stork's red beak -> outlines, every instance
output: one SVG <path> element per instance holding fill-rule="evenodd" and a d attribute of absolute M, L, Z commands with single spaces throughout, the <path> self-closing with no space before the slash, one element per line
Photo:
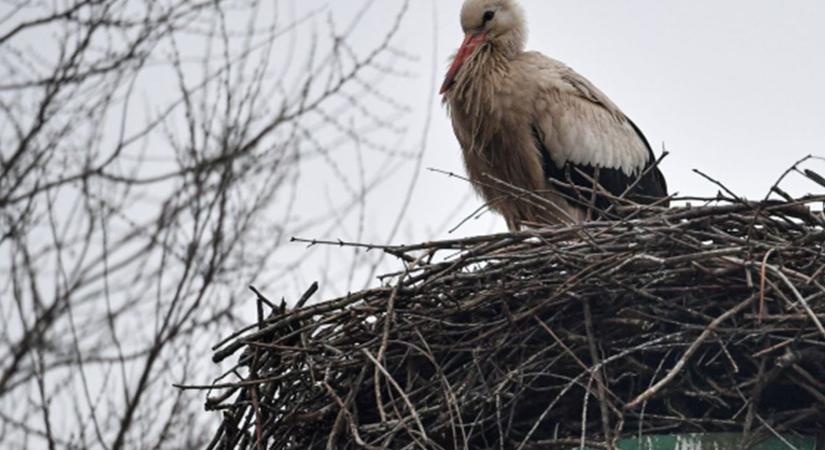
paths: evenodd
<path fill-rule="evenodd" d="M 449 70 L 448 71 L 440 91 L 441 96 L 448 91 L 452 86 L 459 71 L 466 60 L 473 55 L 475 49 L 486 39 L 486 33 L 467 33 L 463 42 L 457 53 L 453 62 Z"/>

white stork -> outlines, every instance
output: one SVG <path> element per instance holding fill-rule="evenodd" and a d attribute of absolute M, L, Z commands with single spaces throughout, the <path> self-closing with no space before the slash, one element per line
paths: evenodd
<path fill-rule="evenodd" d="M 527 30 L 523 10 L 514 0 L 466 0 L 461 10 L 461 25 L 466 36 L 454 59 L 441 88 L 472 184 L 492 208 L 503 215 L 510 229 L 515 231 L 525 224 L 579 222 L 592 215 L 607 217 L 606 211 L 617 197 L 623 196 L 638 203 L 667 205 L 667 187 L 648 142 L 636 125 L 604 94 L 586 79 L 562 63 L 538 53 L 524 51 Z M 532 195 L 538 195 L 547 201 L 534 201 Z"/>

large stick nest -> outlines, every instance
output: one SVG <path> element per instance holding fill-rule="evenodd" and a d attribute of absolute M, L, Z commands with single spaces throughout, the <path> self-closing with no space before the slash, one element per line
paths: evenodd
<path fill-rule="evenodd" d="M 602 221 L 412 246 L 376 248 L 398 257 L 405 269 L 384 278 L 384 286 L 306 307 L 312 288 L 294 310 L 274 308 L 267 318 L 260 309 L 260 321 L 216 346 L 215 361 L 221 361 L 241 350 L 238 366 L 213 384 L 206 408 L 224 412 L 211 448 L 263 449 L 382 448 L 508 449 L 523 448 L 612 448 L 618 438 L 647 434 L 710 432 L 742 432 L 745 447 L 777 434 L 822 435 L 825 429 L 825 221 L 821 208 L 825 195 L 793 199 L 777 188 L 784 201 L 748 202 L 732 196 L 721 196 L 712 202 L 635 215 L 621 221 Z M 809 170 L 808 177 L 825 186 L 825 180 Z M 261 308 L 269 302 L 260 295 Z"/>

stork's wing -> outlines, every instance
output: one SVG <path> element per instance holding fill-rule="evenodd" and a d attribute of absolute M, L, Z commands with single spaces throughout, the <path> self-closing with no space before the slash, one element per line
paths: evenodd
<path fill-rule="evenodd" d="M 650 160 L 638 174 L 628 175 L 621 170 L 566 162 L 560 167 L 552 160 L 550 151 L 546 147 L 540 130 L 534 126 L 533 130 L 536 146 L 540 153 L 545 176 L 556 190 L 560 191 L 569 202 L 586 209 L 594 205 L 598 213 L 605 211 L 614 203 L 614 199 L 599 193 L 605 191 L 615 198 L 622 197 L 641 204 L 648 204 L 659 202 L 660 206 L 668 206 L 668 200 L 660 201 L 668 196 L 666 182 L 659 168 L 652 166 L 656 163 L 651 152 Z"/>
<path fill-rule="evenodd" d="M 532 128 L 537 147 L 541 154 L 546 177 L 554 181 L 563 193 L 586 204 L 596 201 L 597 208 L 604 210 L 611 203 L 603 195 L 591 200 L 594 179 L 613 196 L 623 195 L 640 203 L 650 203 L 667 196 L 667 187 L 661 172 L 654 166 L 655 158 L 648 142 L 639 129 L 599 90 L 586 79 L 562 63 L 537 54 L 530 54 L 528 60 L 535 71 L 541 74 L 534 122 Z M 559 186 L 558 183 L 571 184 L 571 187 Z"/>

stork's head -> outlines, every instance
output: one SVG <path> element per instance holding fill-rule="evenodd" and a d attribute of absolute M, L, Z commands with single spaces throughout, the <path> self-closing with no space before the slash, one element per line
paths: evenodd
<path fill-rule="evenodd" d="M 461 12 L 461 25 L 465 34 L 465 38 L 448 72 L 441 90 L 442 95 L 449 90 L 463 65 L 474 58 L 477 54 L 477 49 L 487 46 L 508 56 L 514 55 L 524 50 L 527 31 L 523 10 L 515 0 L 465 0 Z"/>

